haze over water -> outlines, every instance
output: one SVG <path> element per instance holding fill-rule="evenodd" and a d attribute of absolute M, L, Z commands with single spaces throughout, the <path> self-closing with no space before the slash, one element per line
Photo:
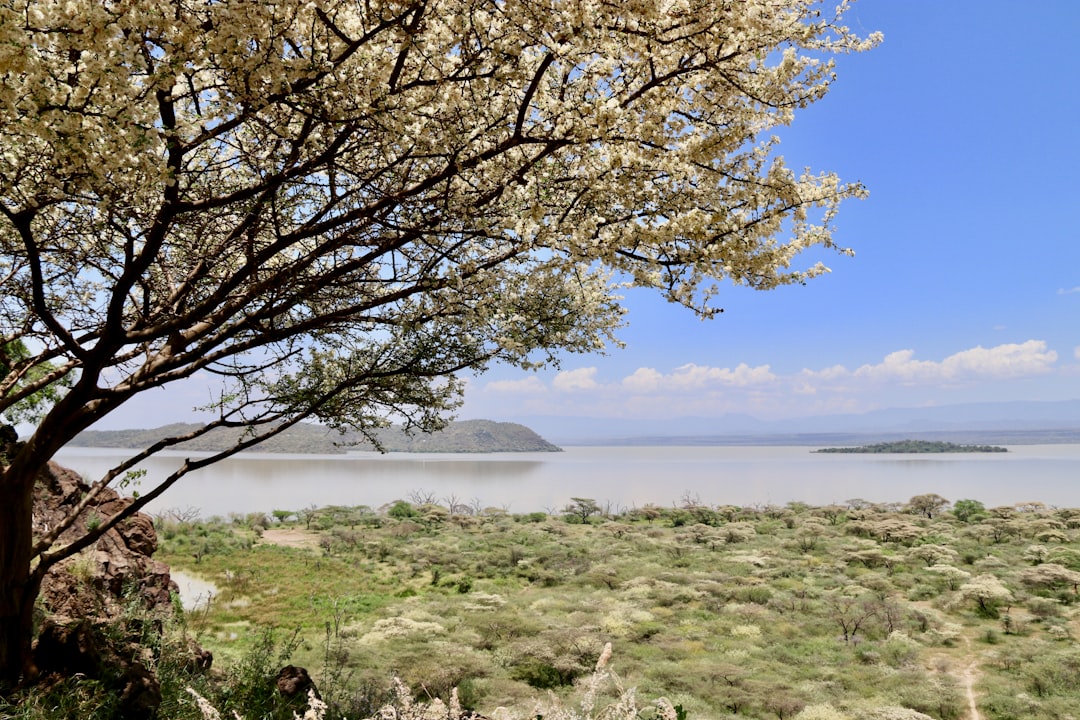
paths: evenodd
<path fill-rule="evenodd" d="M 811 447 L 728 446 L 724 447 L 572 447 L 561 453 L 417 454 L 290 455 L 249 453 L 226 460 L 182 479 L 148 507 L 151 514 L 174 508 L 198 508 L 202 516 L 334 505 L 378 507 L 419 491 L 445 505 L 450 496 L 458 503 L 504 508 L 515 513 L 560 510 L 573 497 L 589 497 L 616 509 L 652 504 L 670 506 L 691 498 L 704 504 L 765 505 L 800 501 L 819 506 L 859 497 L 872 502 L 902 502 L 917 494 L 935 492 L 952 501 L 968 498 L 981 501 L 988 507 L 1033 501 L 1061 507 L 1080 507 L 1080 445 L 1010 445 L 1008 453 L 915 454 L 911 455 L 814 454 Z M 64 448 L 57 461 L 94 480 L 125 456 L 126 451 L 96 448 Z M 175 453 L 145 462 L 144 490 L 149 488 L 193 453 Z"/>

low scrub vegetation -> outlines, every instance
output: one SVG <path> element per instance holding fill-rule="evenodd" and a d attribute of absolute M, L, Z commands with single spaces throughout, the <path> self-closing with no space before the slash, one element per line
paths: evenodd
<path fill-rule="evenodd" d="M 446 700 L 454 688 L 463 707 L 489 714 L 497 707 L 527 709 L 547 694 L 569 700 L 590 675 L 606 643 L 612 643 L 621 682 L 643 698 L 664 698 L 688 717 L 791 718 L 830 709 L 838 718 L 892 717 L 902 708 L 945 720 L 968 716 L 970 689 L 984 717 L 1060 718 L 1080 711 L 1076 611 L 1080 581 L 1080 512 L 1029 503 L 988 509 L 972 499 L 952 503 L 937 495 L 918 495 L 900 507 L 855 500 L 837 506 L 714 507 L 688 498 L 678 506 L 615 510 L 589 498 L 571 498 L 562 512 L 517 515 L 417 494 L 380 510 L 362 507 L 307 509 L 272 523 L 262 515 L 162 525 L 165 562 L 213 581 L 220 590 L 198 620 L 201 640 L 223 658 L 241 657 L 262 627 L 298 628 L 302 640 L 292 661 L 311 667 L 333 708 L 363 714 L 386 701 L 387 678 L 399 677 L 417 698 Z"/>
<path fill-rule="evenodd" d="M 248 717 L 293 717 L 253 703 L 255 681 L 287 662 L 311 669 L 329 717 L 367 718 L 389 703 L 405 718 L 401 697 L 415 713 L 448 718 L 451 706 L 494 717 L 744 718 L 884 720 L 888 718 L 967 719 L 974 705 L 982 718 L 1062 719 L 1080 714 L 1077 601 L 1080 582 L 1080 510 L 1050 508 L 1036 502 L 989 509 L 971 498 L 953 503 L 936 495 L 917 496 L 904 505 L 881 505 L 858 499 L 831 506 L 705 506 L 690 498 L 676 507 L 611 508 L 587 498 L 570 498 L 564 512 L 513 515 L 499 510 L 416 495 L 384 508 L 332 507 L 208 519 L 177 515 L 158 518 L 162 561 L 217 585 L 210 602 L 187 614 L 185 631 L 214 652 L 221 678 L 196 687 L 213 706 Z M 183 696 L 172 717 L 201 717 L 193 696 Z M 614 675 L 597 682 L 597 659 L 613 652 Z"/>

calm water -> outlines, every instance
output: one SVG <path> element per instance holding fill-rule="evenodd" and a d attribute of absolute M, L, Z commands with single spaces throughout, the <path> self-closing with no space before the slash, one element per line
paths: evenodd
<path fill-rule="evenodd" d="M 203 516 L 336 504 L 379 506 L 422 490 L 444 503 L 451 495 L 458 502 L 523 512 L 559 509 L 573 497 L 590 497 L 619 509 L 652 503 L 668 506 L 689 495 L 704 503 L 745 505 L 802 501 L 816 505 L 861 498 L 877 502 L 904 501 L 917 494 L 935 492 L 951 500 L 973 498 L 991 506 L 1034 500 L 1057 506 L 1080 507 L 1080 445 L 1018 445 L 1001 454 L 897 455 L 851 455 L 815 454 L 807 447 L 572 447 L 561 453 L 466 455 L 393 454 L 307 455 L 245 454 L 184 478 L 148 508 L 152 513 L 172 508 L 198 508 Z M 122 450 L 65 448 L 56 459 L 87 477 L 96 478 L 124 456 Z M 144 488 L 177 467 L 184 453 L 147 461 Z"/>

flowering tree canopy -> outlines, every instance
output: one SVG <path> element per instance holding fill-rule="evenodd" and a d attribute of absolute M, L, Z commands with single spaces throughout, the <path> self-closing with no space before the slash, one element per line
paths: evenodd
<path fill-rule="evenodd" d="M 62 527 L 33 533 L 28 500 L 36 474 L 63 444 L 138 393 L 205 372 L 219 376 L 224 390 L 210 405 L 215 417 L 193 435 L 226 425 L 250 429 L 233 453 L 304 419 L 363 431 L 395 417 L 424 428 L 436 427 L 461 394 L 454 373 L 500 361 L 526 366 L 555 361 L 555 353 L 601 349 L 620 324 L 619 283 L 649 287 L 707 317 L 717 311 L 712 298 L 721 279 L 761 289 L 803 281 L 827 270 L 821 264 L 796 265 L 798 253 L 814 246 L 832 248 L 831 223 L 840 201 L 864 192 L 829 175 L 787 168 L 768 132 L 825 94 L 835 76 L 831 55 L 870 48 L 879 37 L 856 38 L 840 23 L 846 4 L 825 14 L 812 0 L 633 0 L 371 0 L 219 0 L 1 0 L 0 19 L 0 340 L 5 348 L 0 408 L 9 418 L 30 399 L 48 397 L 26 442 L 10 447 L 0 469 L 0 675 L 9 682 L 27 641 L 10 623 L 27 615 L 42 575 L 187 472 L 229 454 L 195 460 L 77 542 L 56 546 Z M 98 481 L 91 496 L 147 455 L 187 439 L 190 435 L 157 443 Z"/>

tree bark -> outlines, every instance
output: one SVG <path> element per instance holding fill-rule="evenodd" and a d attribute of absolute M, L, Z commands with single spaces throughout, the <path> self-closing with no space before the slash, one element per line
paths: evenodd
<path fill-rule="evenodd" d="M 7 692 L 32 672 L 31 648 L 33 636 L 33 609 L 41 581 L 30 567 L 33 536 L 33 478 L 11 477 L 9 467 L 6 472 L 0 474 L 0 693 Z"/>

